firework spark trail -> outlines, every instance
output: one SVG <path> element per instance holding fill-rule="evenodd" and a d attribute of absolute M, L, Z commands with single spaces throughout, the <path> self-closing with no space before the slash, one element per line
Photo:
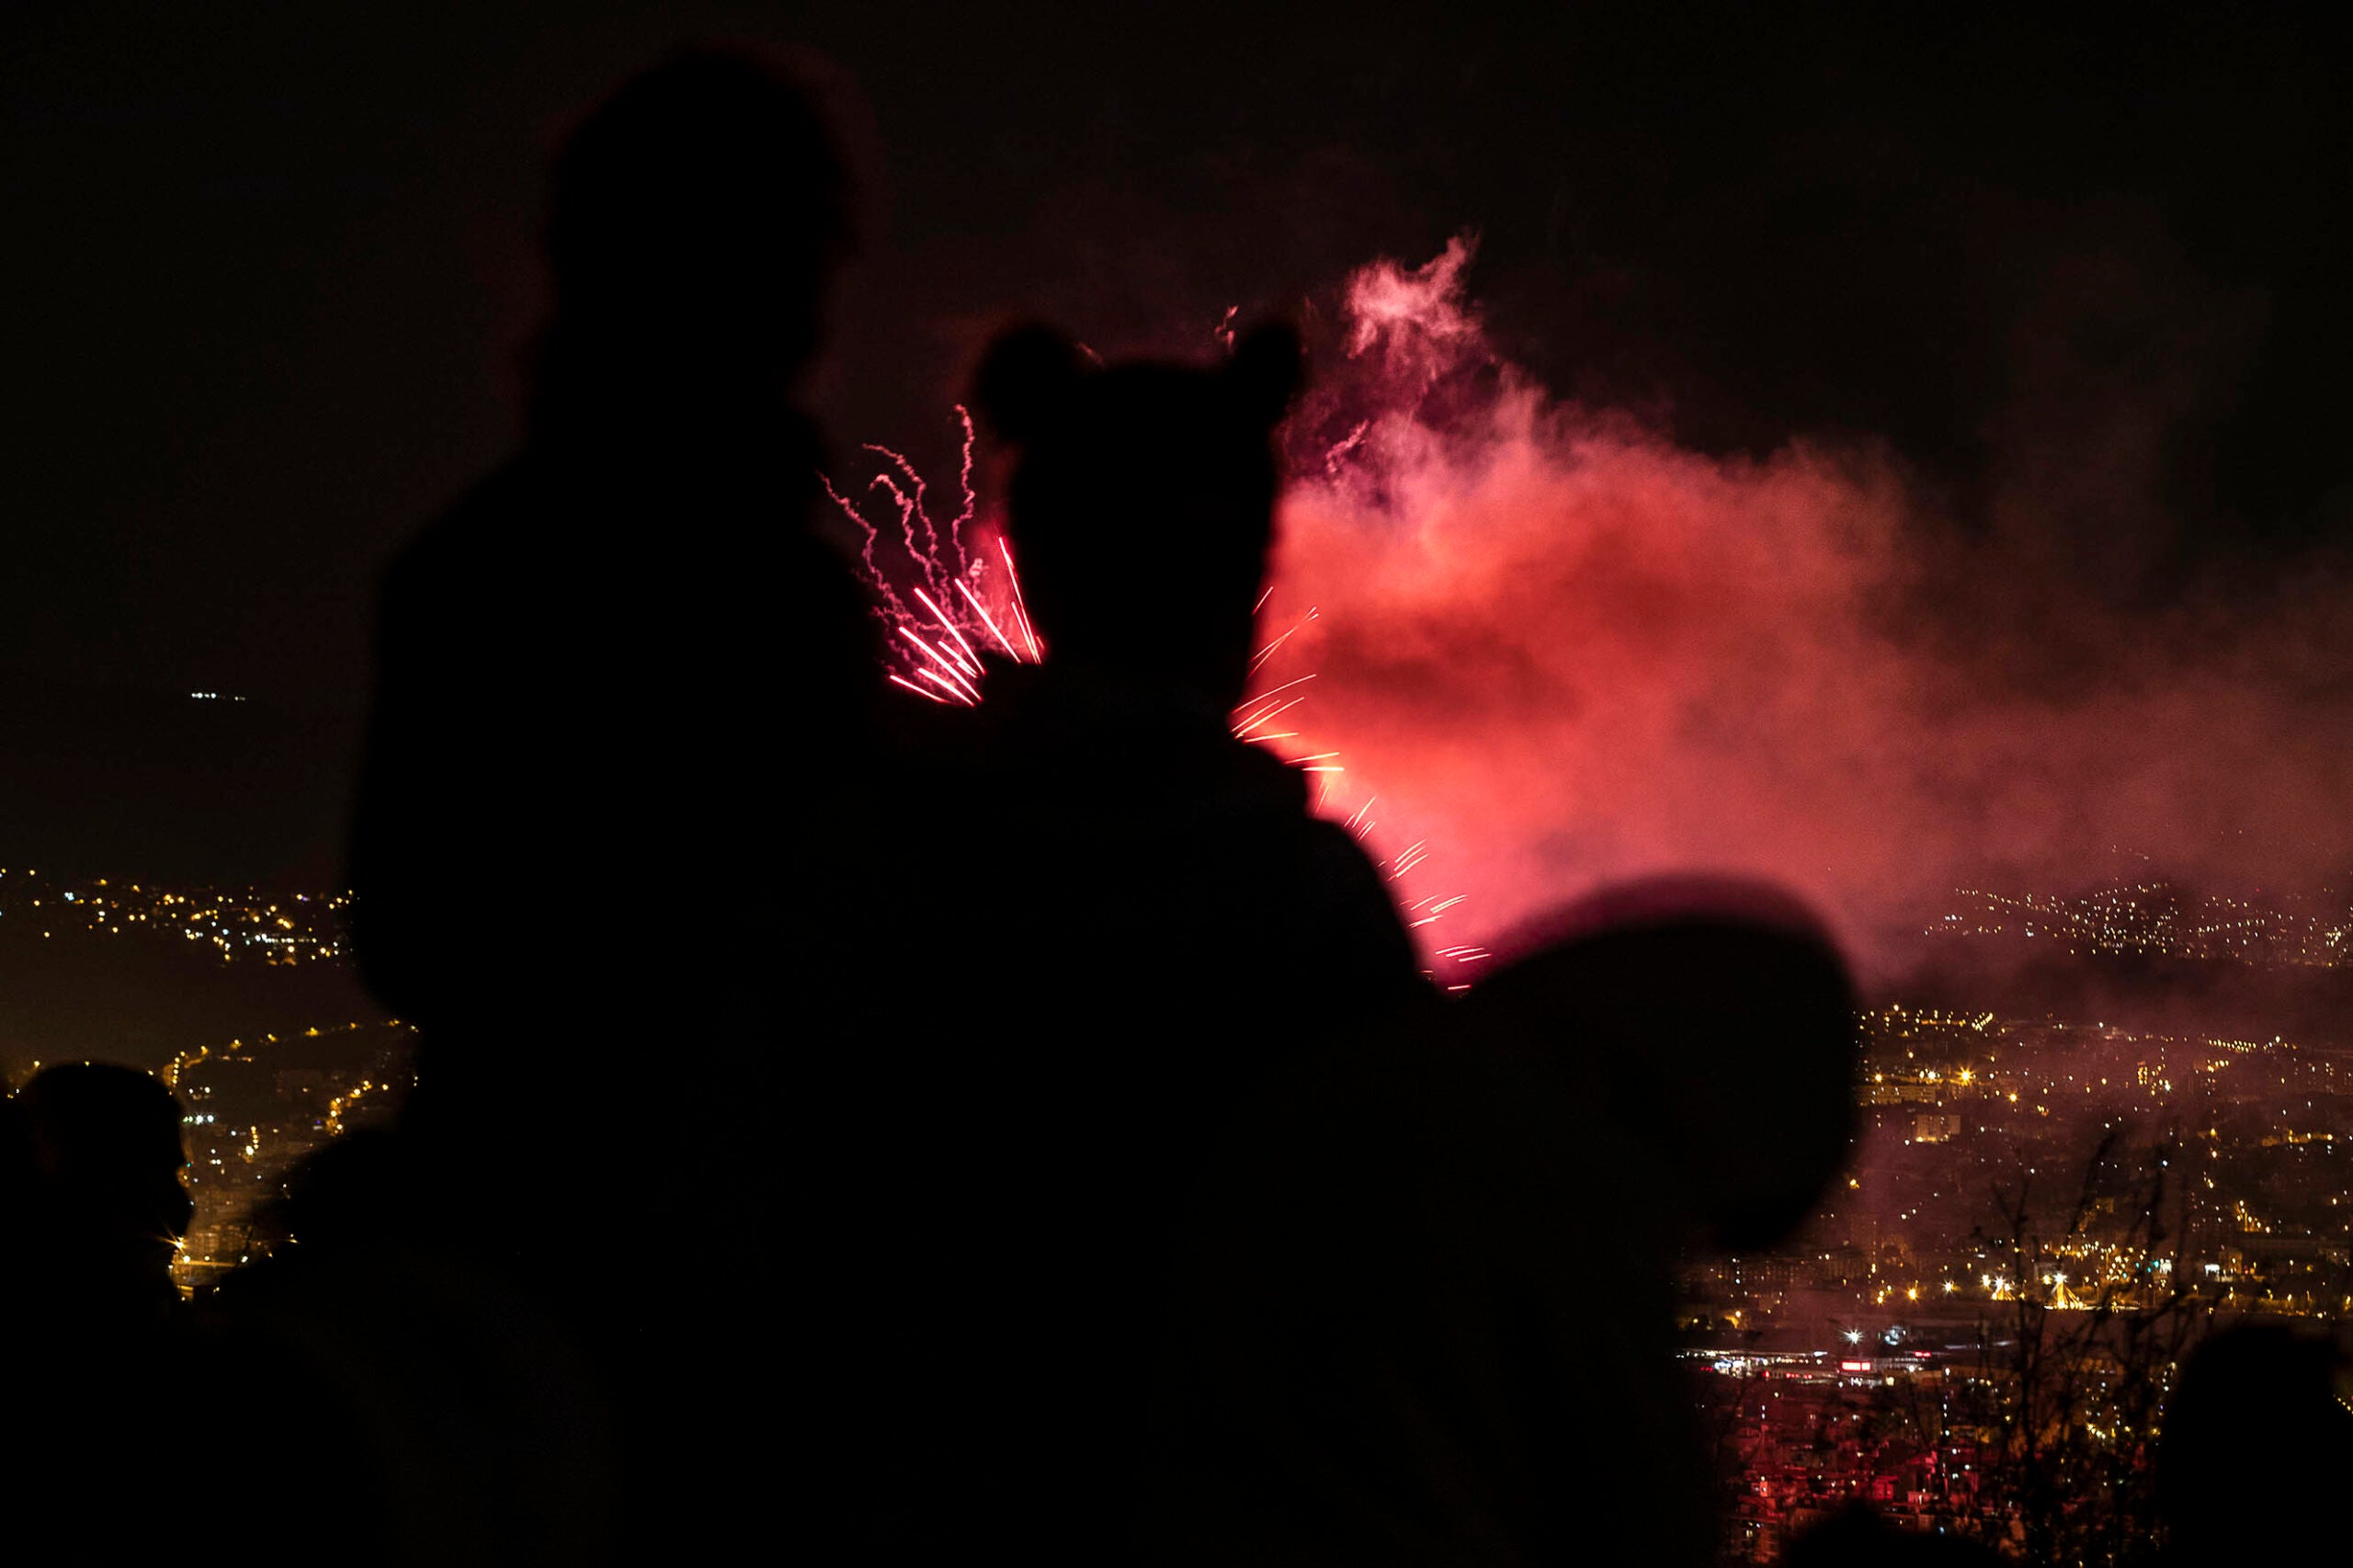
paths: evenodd
<path fill-rule="evenodd" d="M 1317 619 L 1318 611 L 1312 607 L 1301 620 L 1258 650 L 1251 660 L 1249 670 L 1253 674 L 1279 648 L 1307 622 Z"/>
<path fill-rule="evenodd" d="M 1251 733 L 1278 716 L 1301 705 L 1306 699 L 1300 698 L 1275 705 L 1247 722 L 1237 722 L 1233 726 L 1234 733 L 1240 738 L 1247 740 L 1266 740 L 1279 738 L 1274 735 L 1254 736 Z M 1292 735 L 1298 732 L 1288 732 Z"/>
<path fill-rule="evenodd" d="M 999 539 L 996 555 L 969 547 L 966 529 L 979 518 L 973 482 L 975 433 L 967 409 L 955 409 L 961 428 L 960 505 L 943 528 L 931 510 L 929 486 L 911 461 L 892 448 L 868 443 L 859 449 L 881 459 L 885 467 L 867 483 L 896 512 L 896 534 L 886 551 L 883 532 L 860 506 L 821 474 L 827 497 L 860 530 L 859 572 L 877 597 L 877 613 L 890 634 L 893 657 L 885 673 L 888 683 L 935 702 L 976 706 L 987 669 L 978 644 L 992 643 L 1016 662 L 1037 663 L 1043 648 L 1029 624 L 1011 554 Z"/>
<path fill-rule="evenodd" d="M 963 579 L 958 578 L 956 585 L 991 633 L 1005 649 L 1008 656 L 1018 660 L 1021 656 L 1006 638 L 984 606 Z"/>
<path fill-rule="evenodd" d="M 973 484 L 975 439 L 975 431 L 968 410 L 960 404 L 955 409 L 961 427 L 960 472 L 961 507 L 949 522 L 950 547 L 960 560 L 963 558 L 962 531 L 964 525 L 972 520 L 976 513 L 977 498 Z"/>
<path fill-rule="evenodd" d="M 946 611 L 923 590 L 917 589 L 915 596 L 934 616 L 955 642 L 965 656 L 960 661 L 970 675 L 978 676 L 983 673 L 979 655 Z"/>
<path fill-rule="evenodd" d="M 1001 536 L 998 541 L 999 549 L 1004 560 L 1015 609 L 1033 662 L 1042 662 L 1043 654 L 1026 609 L 1026 603 L 1019 587 L 1018 575 L 1014 565 L 1008 543 Z"/>
<path fill-rule="evenodd" d="M 901 507 L 903 528 L 906 529 L 910 554 L 926 577 L 926 585 L 945 592 L 941 575 L 947 570 L 940 559 L 938 529 L 926 506 L 927 486 L 904 456 L 891 449 L 869 443 L 861 449 L 885 458 L 906 480 L 910 489 L 904 492 L 886 475 L 878 475 L 875 483 L 889 489 Z M 918 551 L 913 545 L 913 523 L 920 520 L 926 536 L 925 548 Z M 961 550 L 956 556 L 961 566 Z"/>
<path fill-rule="evenodd" d="M 827 476 L 821 472 L 818 476 L 824 489 L 838 509 L 860 529 L 864 540 L 859 556 L 862 574 L 869 585 L 883 596 L 885 602 L 901 614 L 905 614 L 904 604 L 874 560 L 874 553 L 880 542 L 879 532 L 855 504 L 843 495 Z"/>

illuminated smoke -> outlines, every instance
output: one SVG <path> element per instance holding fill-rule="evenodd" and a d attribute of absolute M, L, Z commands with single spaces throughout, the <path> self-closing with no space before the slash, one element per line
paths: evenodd
<path fill-rule="evenodd" d="M 1313 748 L 1346 751 L 1351 787 L 1378 795 L 1389 823 L 1438 853 L 1478 933 L 1606 880 L 1677 868 L 1761 873 L 1815 899 L 1868 956 L 1990 864 L 2094 881 L 2110 872 L 2119 847 L 2242 881 L 2335 869 L 2347 850 L 2341 802 L 2353 797 L 2345 701 L 2311 679 L 2338 602 L 2325 594 L 2218 632 L 2209 606 L 2129 622 L 2088 606 L 2040 606 L 2113 659 L 2059 687 L 2012 679 L 2029 646 L 1938 620 L 1940 556 L 1897 463 L 1883 451 L 1794 443 L 1758 461 L 1699 455 L 1625 418 L 1558 400 L 1496 353 L 1464 289 L 1473 247 L 1460 240 L 1423 267 L 1378 261 L 1347 280 L 1343 347 L 1290 426 L 1290 467 L 1272 610 L 1279 619 L 1314 604 L 1294 653 L 1320 672 L 1316 702 L 1297 725 Z M 2004 592 L 2005 562 L 1990 551 L 1957 569 Z"/>
<path fill-rule="evenodd" d="M 1319 772 L 1318 806 L 1381 858 L 1431 963 L 1478 961 L 1477 938 L 1606 881 L 1665 870 L 1711 870 L 1771 877 L 1814 901 L 1870 968 L 1893 965 L 1954 888 L 2010 873 L 2022 890 L 2153 875 L 2147 864 L 2227 884 L 2320 882 L 2353 865 L 2353 712 L 2343 672 L 2353 604 L 2335 576 L 2273 592 L 2260 609 L 2217 597 L 2136 617 L 2068 597 L 2032 525 L 2039 508 L 2079 516 L 2110 487 L 2117 508 L 2147 506 L 2147 480 L 2095 453 L 2056 486 L 2046 471 L 2011 484 L 1995 540 L 1965 552 L 1925 512 L 1894 456 L 1870 445 L 1794 442 L 1759 460 L 1698 454 L 1623 415 L 1563 401 L 1497 353 L 1465 288 L 1474 247 L 1463 239 L 1421 267 L 1376 261 L 1346 282 L 1337 346 L 1284 432 L 1290 476 L 1255 697 L 1234 714 L 1236 732 Z M 845 496 L 890 633 L 895 683 L 938 702 L 980 700 L 983 651 L 1027 661 L 1040 653 L 1001 535 L 975 505 L 969 420 L 956 510 L 938 520 L 913 466 L 883 447 L 870 494 L 892 519 L 879 528 Z M 2044 643 L 2071 651 L 2068 678 L 2052 680 Z"/>

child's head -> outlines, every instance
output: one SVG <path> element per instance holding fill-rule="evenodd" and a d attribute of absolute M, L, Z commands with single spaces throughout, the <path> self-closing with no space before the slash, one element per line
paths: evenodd
<path fill-rule="evenodd" d="M 985 422 L 1021 452 L 1010 484 L 1008 522 L 1030 613 L 1055 654 L 1179 680 L 1228 705 L 1242 698 L 1279 482 L 1270 439 L 1301 381 L 1300 344 L 1288 327 L 1266 326 L 1241 339 L 1230 362 L 1213 369 L 1148 362 L 1097 367 L 1071 341 L 1043 327 L 1024 328 L 998 341 L 979 369 L 973 399 Z"/>

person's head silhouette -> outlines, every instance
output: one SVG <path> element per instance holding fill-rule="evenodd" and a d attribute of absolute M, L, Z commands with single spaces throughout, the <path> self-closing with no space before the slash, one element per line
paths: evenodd
<path fill-rule="evenodd" d="M 1075 657 L 1113 668 L 1177 681 L 1227 707 L 1240 700 L 1248 672 L 1254 614 L 1267 564 L 1279 479 L 1270 438 L 1301 380 L 1301 347 L 1290 329 L 1273 324 L 1242 338 L 1230 363 L 1214 370 L 1145 362 L 1096 369 L 1069 339 L 1042 327 L 1023 328 L 998 341 L 977 374 L 974 401 L 994 431 L 1021 449 L 1009 488 L 1007 517 L 1030 611 L 1053 656 Z"/>
<path fill-rule="evenodd" d="M 824 289 L 850 244 L 850 194 L 842 155 L 811 93 L 775 64 L 745 50 L 699 48 L 678 52 L 624 84 L 578 124 L 555 158 L 544 241 L 555 301 L 555 320 L 540 365 L 541 413 L 593 386 L 598 394 L 665 409 L 780 400 L 819 346 Z"/>
<path fill-rule="evenodd" d="M 193 1202 L 181 1179 L 186 1159 L 179 1102 L 160 1082 L 145 1073 L 111 1064 L 78 1063 L 49 1067 L 35 1074 L 16 1099 L 32 1169 L 33 1197 L 53 1286 L 65 1294 L 104 1297 L 96 1304 L 135 1315 L 152 1302 L 170 1300 L 170 1266 L 193 1213 Z"/>
<path fill-rule="evenodd" d="M 1846 960 L 1809 909 L 1774 886 L 1729 879 L 1664 877 L 1607 888 L 1529 920 L 1494 940 L 1497 965 L 1468 999 L 1475 1024 L 1496 1040 L 1557 1055 L 1574 1068 L 1595 1110 L 1627 1134 L 1671 1156 L 1657 1180 L 1727 1250 L 1766 1247 L 1785 1237 L 1808 1213 L 1851 1153 L 1855 991 Z"/>
<path fill-rule="evenodd" d="M 2168 1522 L 2176 1555 L 2187 1562 L 2242 1556 L 2250 1562 L 2294 1555 L 2336 1529 L 2335 1490 L 2353 1464 L 2353 1370 L 2336 1339 L 2299 1324 L 2252 1322 L 2237 1324 L 2208 1339 L 2187 1361 L 2166 1410 L 2156 1466 L 2160 1508 Z"/>

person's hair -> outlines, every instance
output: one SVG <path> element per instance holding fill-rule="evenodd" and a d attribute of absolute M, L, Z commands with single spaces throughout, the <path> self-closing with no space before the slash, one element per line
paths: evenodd
<path fill-rule="evenodd" d="M 1099 368 L 1071 340 L 1045 327 L 1025 327 L 997 340 L 976 372 L 972 401 L 986 426 L 1021 450 L 1008 485 L 1007 519 L 1031 610 L 1047 639 L 1136 662 L 1197 663 L 1201 649 L 1248 637 L 1248 616 L 1263 576 L 1279 479 L 1270 439 L 1301 381 L 1301 345 L 1288 326 L 1267 324 L 1242 337 L 1230 361 L 1213 369 L 1141 361 Z"/>

